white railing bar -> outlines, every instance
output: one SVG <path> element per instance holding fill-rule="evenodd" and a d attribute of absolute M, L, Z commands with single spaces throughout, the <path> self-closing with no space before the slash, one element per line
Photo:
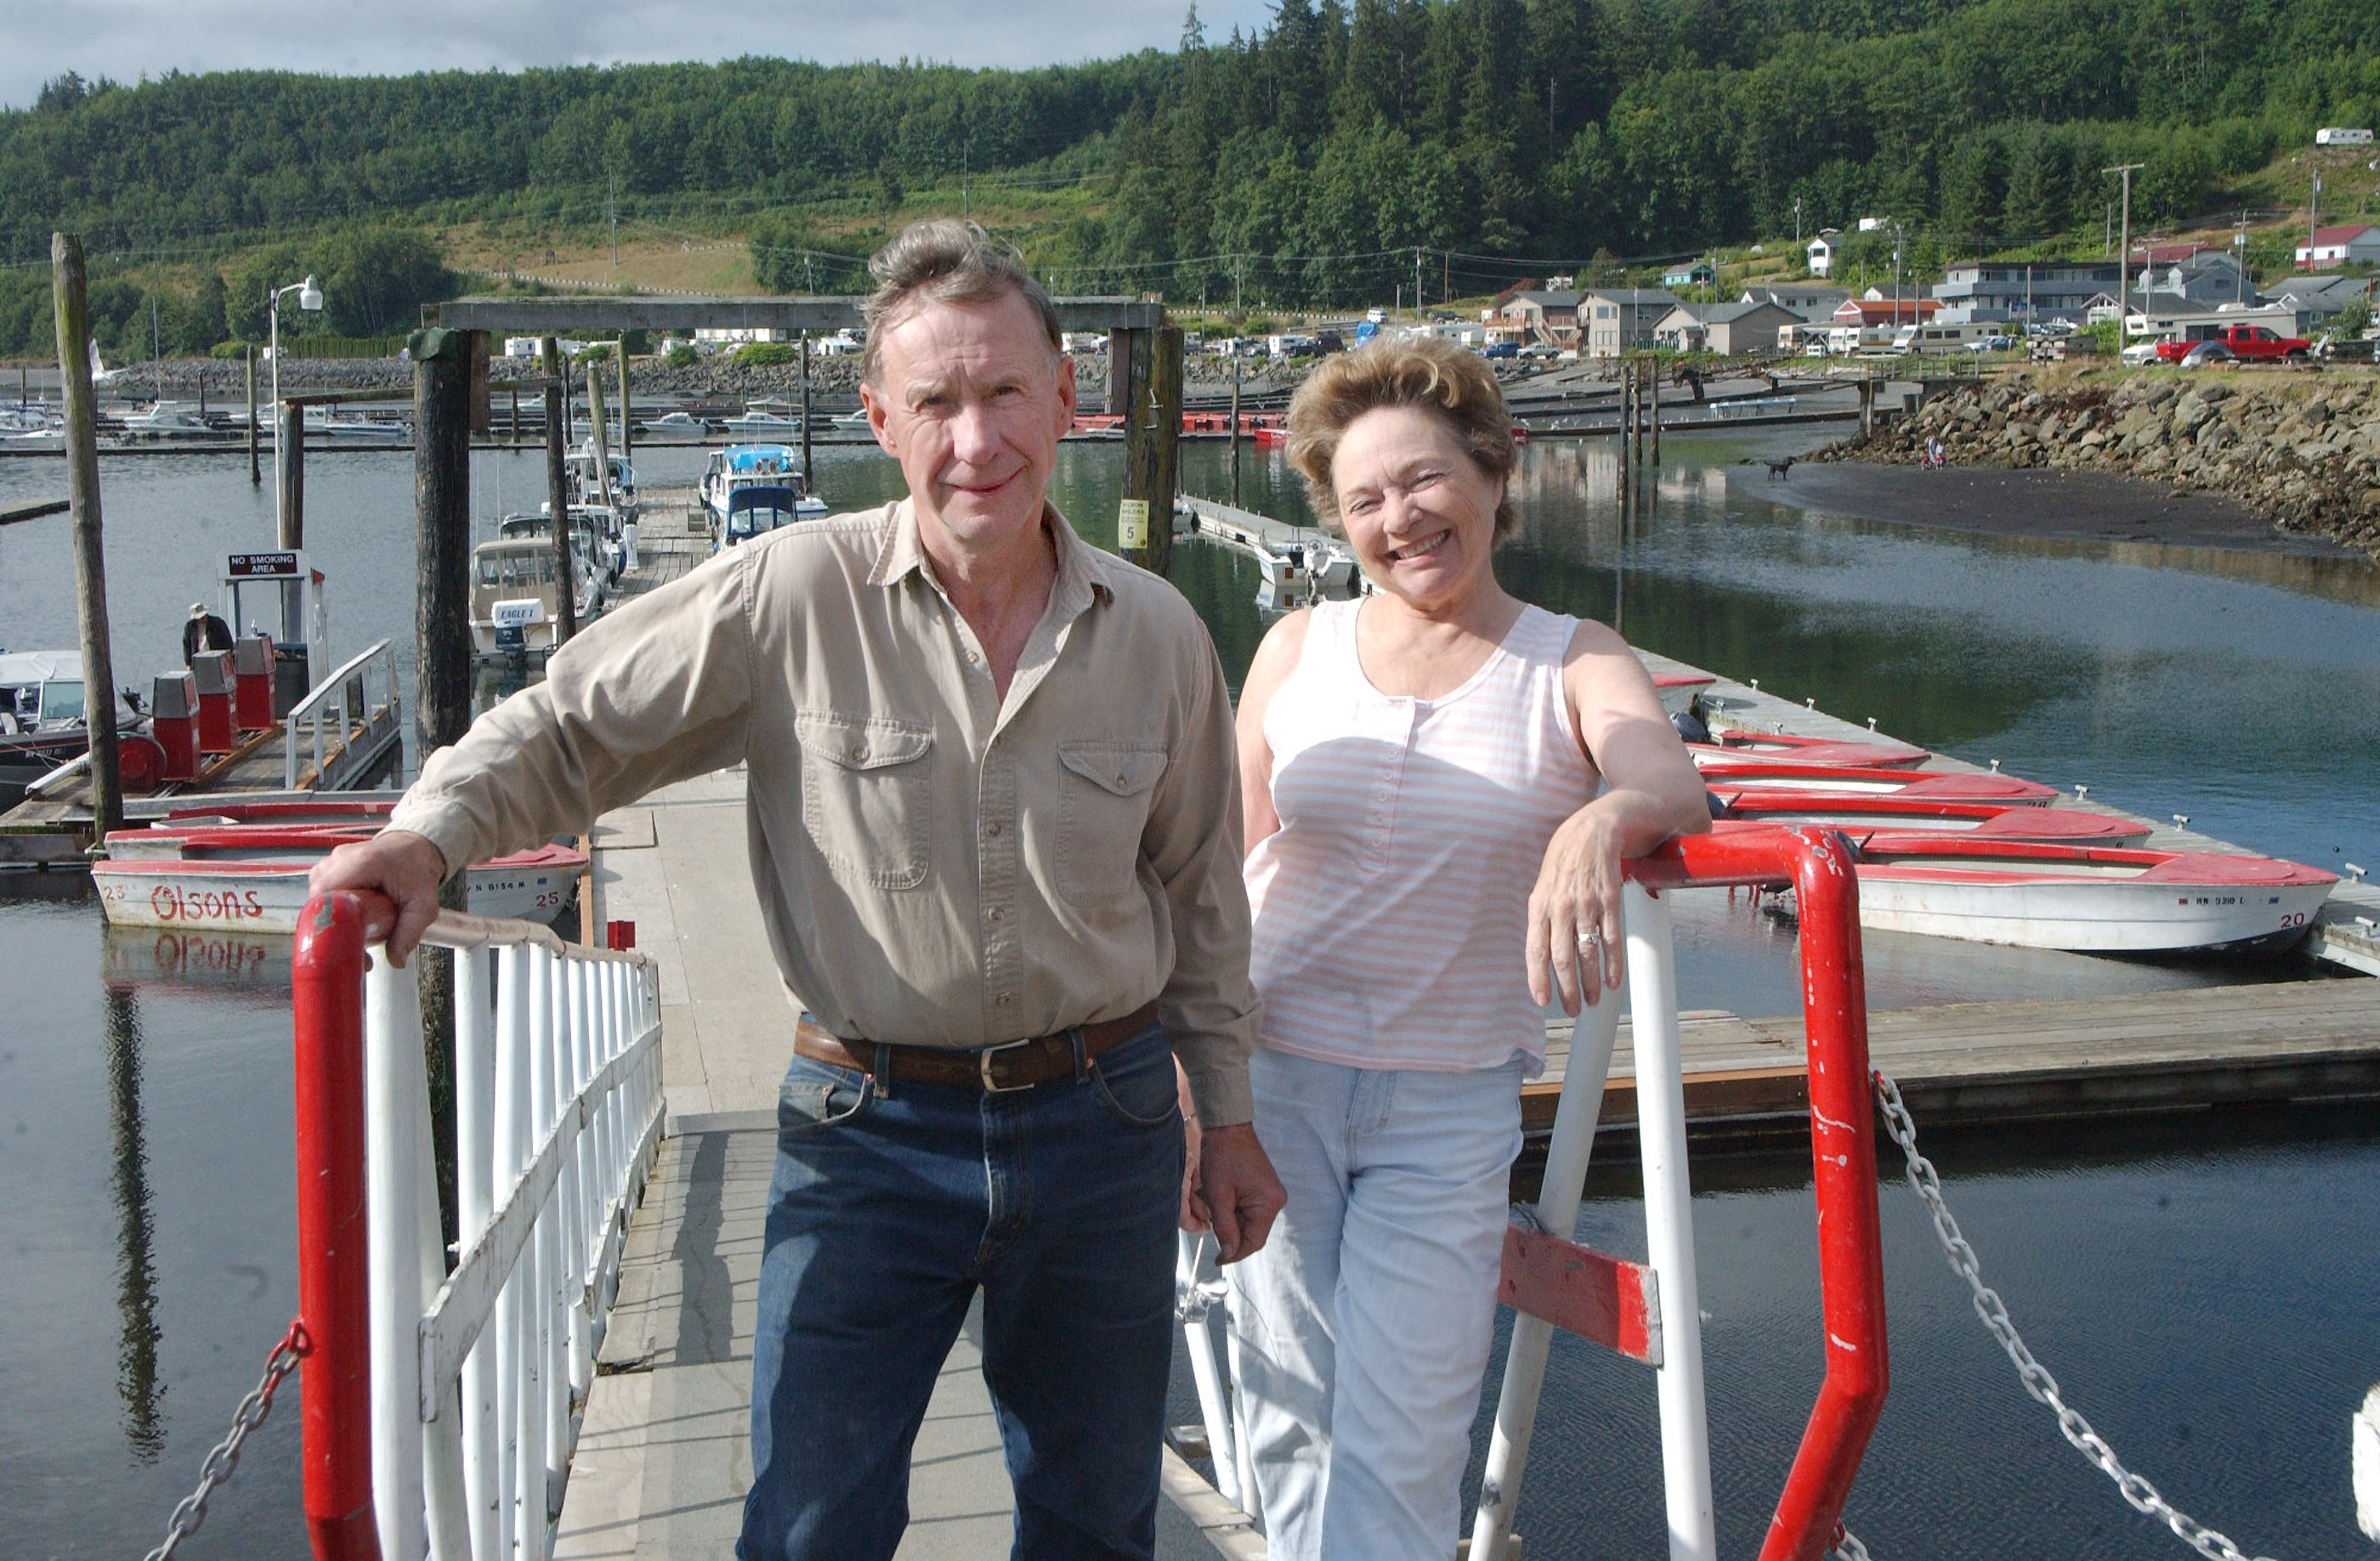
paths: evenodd
<path fill-rule="evenodd" d="M 1679 1040 L 1670 916 L 1668 902 L 1631 882 L 1624 889 L 1640 1144 L 1649 1264 L 1659 1280 L 1657 1314 L 1661 1322 L 1663 1358 L 1657 1373 L 1670 1561 L 1718 1561 L 1684 1109 L 1682 1057 Z"/>
<path fill-rule="evenodd" d="M 316 714 L 322 705 L 328 702 L 330 696 L 339 691 L 349 675 L 362 669 L 375 658 L 388 652 L 392 667 L 394 662 L 391 640 L 383 638 L 355 656 L 334 672 L 318 680 L 314 688 L 286 712 L 284 719 L 292 722 Z"/>
<path fill-rule="evenodd" d="M 506 1284 L 560 1179 L 563 1164 L 590 1117 L 589 1102 L 618 1087 L 660 1040 L 661 1027 L 656 1023 L 600 1071 L 553 1124 L 532 1163 L 515 1180 L 500 1211 L 465 1252 L 461 1260 L 419 1317 L 419 1344 L 417 1376 L 422 1419 L 433 1418 L 435 1386 L 455 1372 L 486 1326 L 498 1293 Z"/>
<path fill-rule="evenodd" d="M 1574 1023 L 1536 1208 L 1539 1221 L 1555 1236 L 1572 1240 L 1619 1025 L 1621 994 L 1610 994 L 1583 1012 Z M 1500 1557 L 1506 1549 L 1530 1448 L 1554 1326 L 1551 1323 L 1526 1312 L 1515 1312 L 1490 1445 L 1473 1527 L 1470 1555 Z"/>
<path fill-rule="evenodd" d="M 603 949 L 565 941 L 547 926 L 527 921 L 475 915 L 462 912 L 443 909 L 429 926 L 421 939 L 424 944 L 447 949 L 532 947 L 584 963 L 617 962 L 643 966 L 652 965 L 652 957 L 641 950 Z"/>
<path fill-rule="evenodd" d="M 383 951 L 374 950 L 366 985 L 366 1145 L 369 1248 L 373 1481 L 381 1554 L 388 1557 L 419 1557 L 426 1550 L 420 1420 L 402 1390 L 407 1373 L 407 1336 L 421 1296 L 420 1209 L 415 1186 L 395 1184 L 402 1170 L 409 1169 L 428 1125 L 415 1115 L 424 1107 L 409 1075 L 419 1071 L 421 1028 L 418 987 L 412 979 L 392 979 Z"/>

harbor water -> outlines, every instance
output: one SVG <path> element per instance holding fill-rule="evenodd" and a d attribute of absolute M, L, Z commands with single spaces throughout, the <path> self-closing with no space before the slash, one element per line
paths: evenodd
<path fill-rule="evenodd" d="M 2380 696 L 2380 573 L 2365 563 L 1962 536 L 1811 514 L 1742 463 L 1809 444 L 1792 436 L 1674 439 L 1650 502 L 1622 526 L 1611 442 L 1537 442 L 1524 454 L 1521 533 L 1500 564 L 1507 584 L 1547 607 L 1616 620 L 1633 642 L 1907 738 L 2158 817 L 2318 865 L 2380 865 L 2380 814 L 2370 804 Z M 18 1312 L 0 1345 L 0 1509 L 10 1555 L 120 1556 L 152 1547 L 293 1313 L 286 941 L 103 934 L 86 880 L 53 875 L 0 879 L 0 975 L 15 1011 L 0 1040 L 0 1240 Z M 2259 1554 L 2300 1558 L 2360 1554 L 2348 1487 L 2346 1418 L 2380 1373 L 2380 1127 L 2345 1108 L 2136 1127 L 1945 1136 L 1936 1149 L 1952 1201 L 2033 1346 L 2111 1442 L 2174 1501 Z M 1979 1325 L 1888 1158 L 1883 1192 L 1895 1386 L 1849 1515 L 1882 1561 L 1894 1557 L 2163 1556 L 2176 1543 L 2070 1451 Z M 1783 1156 L 1696 1168 L 1722 1549 L 1752 1553 L 1821 1371 L 1807 1165 Z M 103 464 L 118 684 L 175 664 L 188 604 L 214 598 L 222 554 L 273 544 L 272 502 L 236 459 L 191 454 Z M 1533 1555 L 1656 1555 L 1663 1547 L 1652 1388 L 1640 1368 L 1564 1344 L 1520 1515 Z M 309 556 L 328 578 L 334 657 L 388 636 L 408 665 L 416 596 L 407 453 L 309 454 Z M 1866 956 L 1876 1007 L 2325 975 L 2311 967 L 2110 961 L 1870 935 Z M 1717 894 L 1680 908 L 1683 1005 L 1776 1014 L 1798 1002 L 1790 927 Z M 285 1394 L 182 1556 L 300 1557 L 294 1406 Z M 74 644 L 72 570 L 63 517 L 0 528 L 0 645 L 23 650 Z M 1265 627 L 1252 560 L 1185 543 L 1174 565 L 1236 680 Z M 1092 539 L 1111 544 L 1122 449 L 1089 443 L 1063 450 L 1054 497 Z M 480 524 L 542 499 L 541 453 L 485 452 L 474 459 Z M 840 507 L 897 493 L 898 472 L 868 447 L 820 447 L 817 487 Z M 1590 1240 L 1633 1255 L 1644 1240 L 1623 1168 L 1588 1203 Z M 1278 455 L 1244 451 L 1242 503 L 1288 520 L 1306 511 Z M 0 502 L 63 493 L 62 463 L 0 462 Z M 692 480 L 701 451 L 639 451 L 646 488 Z M 1184 488 L 1225 496 L 1226 451 L 1186 447 Z"/>

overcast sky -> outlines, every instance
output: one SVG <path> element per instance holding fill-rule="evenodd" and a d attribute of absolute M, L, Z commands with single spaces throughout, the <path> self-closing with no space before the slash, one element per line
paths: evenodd
<path fill-rule="evenodd" d="M 723 59 L 745 54 L 780 55 L 832 63 L 903 58 L 1013 68 L 1099 58 L 1177 43 L 1189 0 L 808 0 L 772 6 L 735 0 L 0 0 L 0 107 L 29 107 L 43 82 L 67 71 L 130 82 L 148 75 L 244 68 L 397 75 L 430 69 L 512 69 L 539 65 Z M 1274 9 L 1269 0 L 1201 0 L 1200 18 L 1214 40 L 1261 27 Z"/>

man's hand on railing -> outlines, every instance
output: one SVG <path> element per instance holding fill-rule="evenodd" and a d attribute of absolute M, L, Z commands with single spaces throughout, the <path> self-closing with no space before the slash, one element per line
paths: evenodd
<path fill-rule="evenodd" d="M 404 830 L 383 829 L 370 840 L 341 845 L 312 868 L 309 888 L 314 895 L 333 890 L 358 891 L 365 895 L 367 942 L 385 938 L 385 950 L 393 965 L 401 969 L 441 909 L 439 894 L 448 870 L 442 852 L 425 837 Z"/>

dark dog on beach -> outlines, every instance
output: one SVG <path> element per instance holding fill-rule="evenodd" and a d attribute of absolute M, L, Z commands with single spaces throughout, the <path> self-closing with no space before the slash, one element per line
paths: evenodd
<path fill-rule="evenodd" d="M 1770 479 L 1779 479 L 1787 478 L 1791 467 L 1797 458 L 1790 456 L 1780 460 L 1765 461 Z"/>

